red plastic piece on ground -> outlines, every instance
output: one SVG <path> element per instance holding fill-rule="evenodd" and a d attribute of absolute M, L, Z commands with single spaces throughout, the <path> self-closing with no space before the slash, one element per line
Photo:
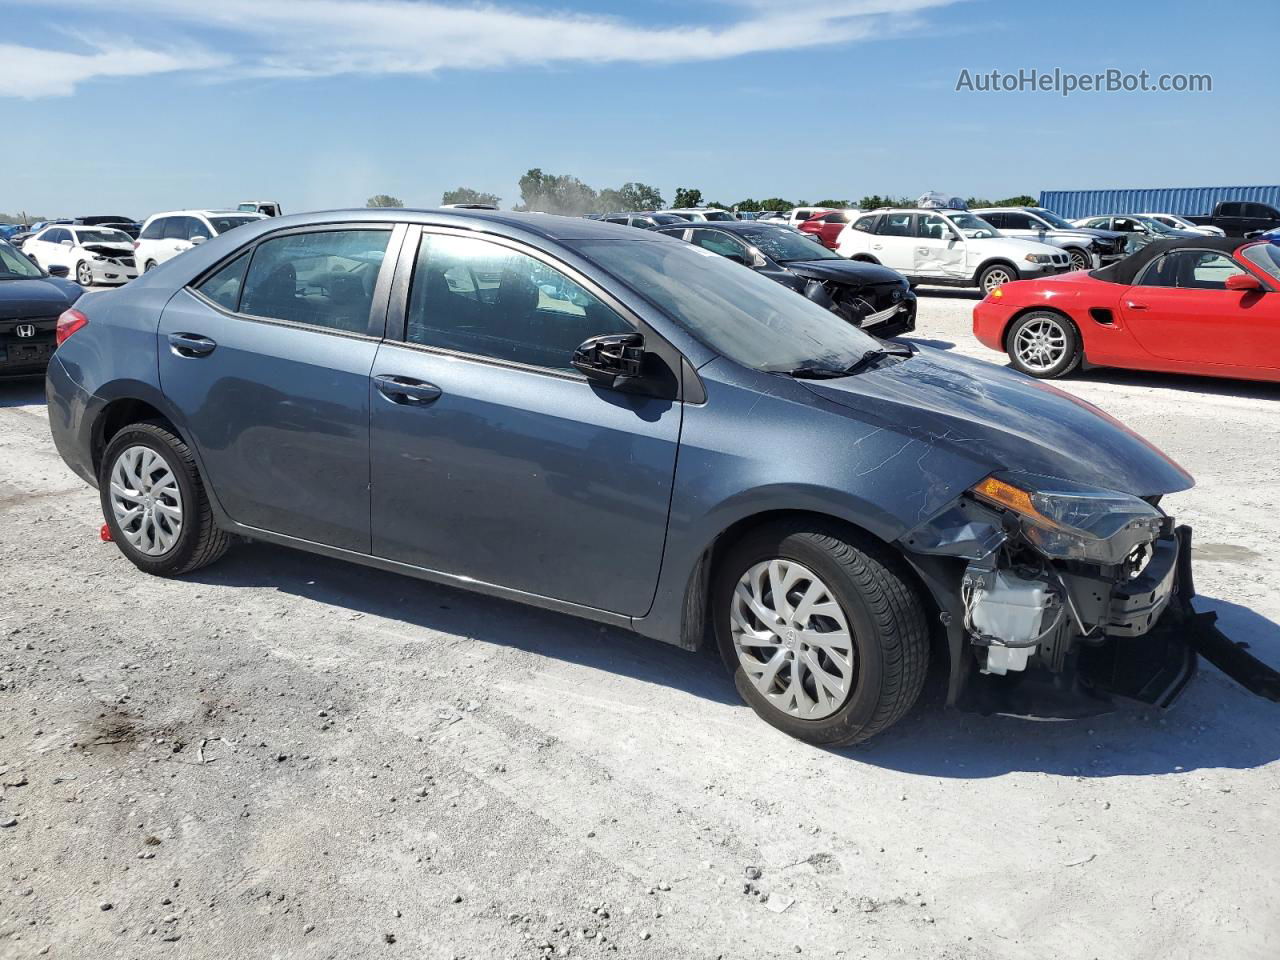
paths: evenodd
<path fill-rule="evenodd" d="M 113 542 L 110 530 L 108 524 L 104 523 L 101 527 L 100 532 L 100 538 L 102 542 Z"/>

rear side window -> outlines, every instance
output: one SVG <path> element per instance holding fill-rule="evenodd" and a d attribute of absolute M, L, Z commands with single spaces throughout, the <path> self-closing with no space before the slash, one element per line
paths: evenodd
<path fill-rule="evenodd" d="M 484 239 L 447 235 L 423 235 L 411 287 L 406 333 L 407 342 L 512 362 L 556 369 L 571 369 L 571 357 L 580 343 L 596 335 L 629 332 L 633 329 L 624 319 L 565 274 L 527 255 Z"/>
<path fill-rule="evenodd" d="M 268 239 L 257 245 L 243 283 L 239 313 L 355 333 L 368 333 L 375 284 L 384 258 L 390 231 L 376 228 L 372 230 L 341 230 L 292 234 Z"/>
<path fill-rule="evenodd" d="M 908 213 L 885 214 L 878 232 L 878 235 L 908 237 L 912 235 L 912 214 Z"/>
<path fill-rule="evenodd" d="M 853 229 L 862 232 L 873 233 L 876 220 L 876 215 L 869 215 L 857 219 L 853 224 Z"/>
<path fill-rule="evenodd" d="M 719 255 L 727 257 L 736 256 L 746 258 L 747 252 L 745 246 L 735 239 L 719 231 L 704 229 L 697 229 L 692 231 L 690 241 Z"/>
<path fill-rule="evenodd" d="M 169 218 L 161 217 L 150 221 L 140 233 L 139 239 L 153 240 L 162 238 Z"/>
<path fill-rule="evenodd" d="M 163 238 L 167 239 L 188 240 L 190 235 L 188 226 L 189 218 L 183 217 L 172 217 L 167 219 L 164 229 Z"/>
<path fill-rule="evenodd" d="M 249 260 L 249 253 L 246 252 L 237 257 L 205 280 L 197 288 L 203 295 L 228 311 L 234 312 L 238 310 L 241 290 Z"/>

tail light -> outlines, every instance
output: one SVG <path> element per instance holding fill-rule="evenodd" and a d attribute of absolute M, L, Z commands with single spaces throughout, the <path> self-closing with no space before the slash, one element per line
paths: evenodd
<path fill-rule="evenodd" d="M 63 344 L 66 340 L 88 323 L 88 317 L 74 308 L 65 311 L 58 318 L 55 331 L 55 340 L 57 345 Z"/>

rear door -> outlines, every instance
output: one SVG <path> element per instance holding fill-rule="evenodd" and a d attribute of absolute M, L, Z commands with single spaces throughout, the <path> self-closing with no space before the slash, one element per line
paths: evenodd
<path fill-rule="evenodd" d="M 889 212 L 882 216 L 870 244 L 871 253 L 882 264 L 905 273 L 911 274 L 915 273 L 915 215 L 908 212 Z"/>
<path fill-rule="evenodd" d="M 199 453 L 209 488 L 231 519 L 253 528 L 363 553 L 369 553 L 369 373 L 384 330 L 391 266 L 405 227 L 361 224 L 343 227 L 306 228 L 270 235 L 177 293 L 164 309 L 157 336 L 162 390 L 180 412 Z"/>
<path fill-rule="evenodd" d="M 1280 293 L 1227 290 L 1224 279 L 1247 271 L 1225 253 L 1212 250 L 1184 249 L 1172 251 L 1148 265 L 1120 301 L 1125 323 L 1142 346 L 1155 356 L 1181 363 L 1246 367 L 1280 367 Z"/>
<path fill-rule="evenodd" d="M 396 281 L 396 302 L 403 302 L 403 332 L 379 348 L 370 386 L 373 550 L 378 556 L 539 596 L 633 616 L 645 614 L 652 602 L 662 556 L 682 412 L 676 392 L 651 389 L 629 393 L 592 385 L 568 363 L 575 348 L 590 336 L 637 331 L 637 320 L 592 282 L 544 253 L 507 240 L 435 228 L 423 231 L 420 247 L 407 246 Z M 651 372 L 664 362 L 652 352 L 644 358 Z M 643 331 L 649 348 L 659 346 L 651 333 Z"/>

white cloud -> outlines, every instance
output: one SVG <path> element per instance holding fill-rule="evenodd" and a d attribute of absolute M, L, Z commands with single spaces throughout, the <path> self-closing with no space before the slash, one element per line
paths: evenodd
<path fill-rule="evenodd" d="M 720 59 L 753 53 L 847 43 L 903 31 L 915 25 L 914 14 L 958 0 L 796 0 L 782 5 L 771 0 L 731 0 L 723 8 L 732 15 L 724 25 L 710 26 L 675 23 L 657 26 L 614 18 L 490 3 L 462 5 L 416 0 L 112 0 L 111 15 L 133 14 L 169 31 L 181 26 L 197 29 L 203 42 L 216 35 L 226 47 L 220 54 L 240 74 L 299 76 L 345 74 L 426 74 L 445 69 L 490 69 L 535 65 L 618 62 L 663 63 Z M 90 56 L 70 54 L 53 72 L 57 79 L 27 96 L 69 93 L 78 82 L 98 76 L 124 75 L 110 68 L 142 74 L 191 66 L 169 63 L 162 52 L 134 51 L 132 63 L 118 63 L 105 50 Z M 42 0 L 40 7 L 81 12 L 86 20 L 102 15 L 100 0 Z M 59 56 L 49 50 L 34 55 Z"/>
<path fill-rule="evenodd" d="M 78 84 L 94 79 L 108 77 L 136 77 L 182 70 L 212 67 L 224 62 L 223 58 L 202 52 L 176 52 L 152 50 L 134 46 L 94 45 L 87 54 L 7 44 L 0 44 L 0 62 L 5 63 L 5 78 L 0 88 L 0 94 L 28 98 L 63 96 L 72 94 Z"/>

